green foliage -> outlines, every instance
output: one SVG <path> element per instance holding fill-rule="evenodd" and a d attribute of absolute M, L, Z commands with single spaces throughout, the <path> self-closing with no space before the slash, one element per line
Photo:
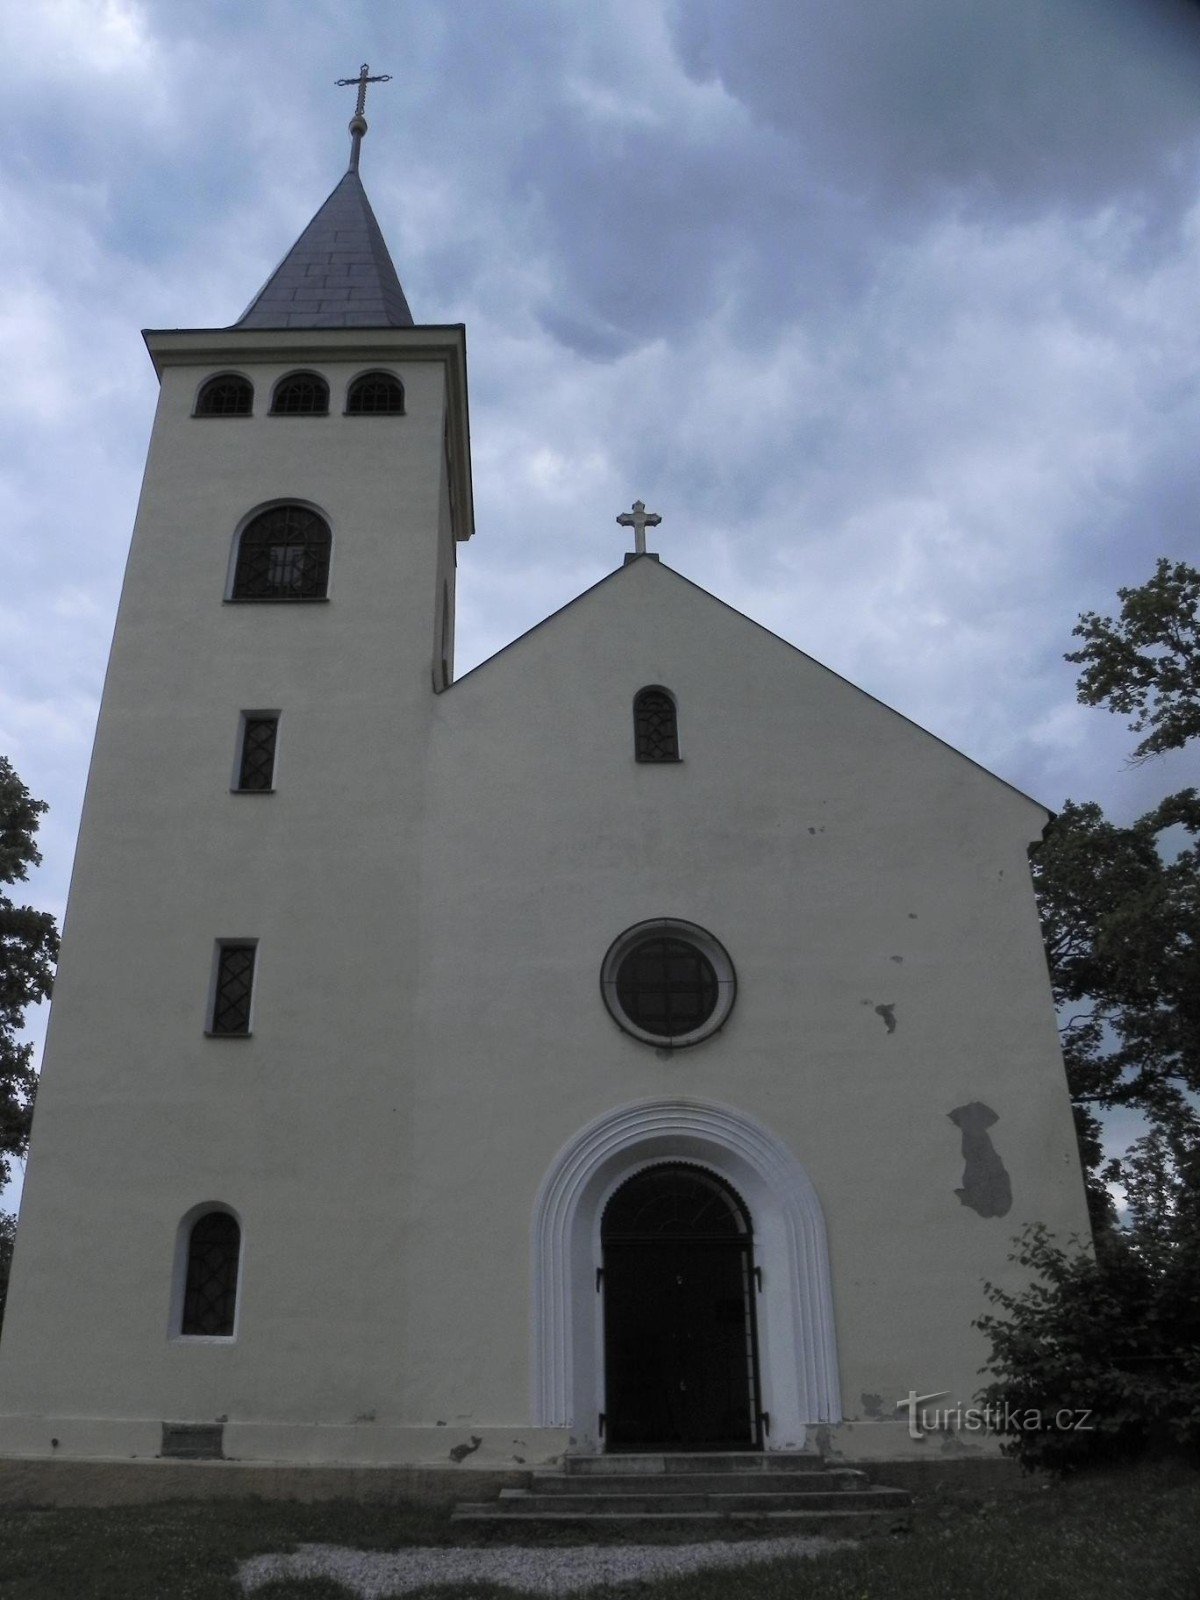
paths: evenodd
<path fill-rule="evenodd" d="M 32 1066 L 33 1046 L 17 1042 L 27 1007 L 49 997 L 59 945 L 53 916 L 18 904 L 0 892 L 0 1190 L 10 1178 L 10 1157 L 24 1155 L 27 1148 L 37 1079 Z M 34 842 L 40 816 L 47 808 L 44 802 L 33 799 L 7 760 L 0 756 L 0 883 L 10 884 L 26 878 L 28 867 L 39 863 L 41 858 Z"/>
<path fill-rule="evenodd" d="M 9 1213 L 0 1211 L 0 1330 L 2 1328 L 12 1254 L 15 1239 L 16 1219 Z"/>
<path fill-rule="evenodd" d="M 1196 1200 L 1195 1173 L 1183 1172 L 1166 1135 L 1157 1132 L 1138 1142 L 1129 1158 L 1131 1227 L 1099 1236 L 1096 1254 L 1082 1248 L 1062 1250 L 1038 1224 L 1020 1234 L 1012 1259 L 1034 1275 L 1026 1288 L 1016 1293 L 988 1284 L 985 1293 L 1003 1315 L 986 1314 L 976 1322 L 992 1341 L 991 1382 L 980 1398 L 1004 1417 L 1005 1449 L 1027 1468 L 1067 1471 L 1155 1452 L 1181 1452 L 1200 1462 L 1200 1208 Z M 1060 1425 L 1068 1412 L 1072 1423 L 1088 1412 L 1084 1427 Z M 1027 1425 L 1035 1413 L 1041 1426 Z M 1185 1148 L 1181 1159 L 1195 1160 Z"/>
<path fill-rule="evenodd" d="M 1106 705 L 1115 712 L 1130 716 L 1132 731 L 1147 734 L 1134 751 L 1135 761 L 1181 747 L 1200 732 L 1200 573 L 1192 567 L 1159 559 L 1154 576 L 1141 587 L 1118 590 L 1122 610 L 1117 620 L 1090 613 L 1082 615 L 1073 633 L 1085 641 L 1083 647 L 1065 658 L 1084 667 L 1078 683 L 1079 699 L 1087 705 Z"/>
<path fill-rule="evenodd" d="M 1200 1089 L 1200 800 L 1194 789 L 1172 796 L 1127 828 L 1109 823 L 1097 805 L 1066 802 L 1033 858 L 1033 871 L 1055 1002 L 1059 1009 L 1068 1081 L 1076 1112 L 1082 1154 L 1089 1171 L 1093 1224 L 1105 1225 L 1113 1219 L 1103 1180 L 1121 1176 L 1111 1166 L 1101 1174 L 1098 1111 L 1124 1106 L 1143 1111 L 1153 1127 L 1169 1131 L 1173 1139 L 1196 1138 L 1200 1128 L 1191 1099 Z M 1168 861 L 1158 850 L 1161 833 L 1181 824 L 1193 842 Z"/>

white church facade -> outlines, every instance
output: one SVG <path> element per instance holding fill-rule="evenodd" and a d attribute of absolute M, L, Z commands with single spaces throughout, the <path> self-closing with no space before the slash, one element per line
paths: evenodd
<path fill-rule="evenodd" d="M 1016 1283 L 1008 1252 L 1022 1224 L 1086 1234 L 1086 1208 L 1027 859 L 1047 810 L 644 553 L 461 679 L 453 677 L 455 550 L 474 529 L 464 329 L 415 325 L 356 170 L 352 167 L 236 326 L 146 334 L 161 390 L 93 754 L 0 1350 L 0 1456 L 112 1459 L 200 1453 L 251 1462 L 533 1465 L 574 1450 L 837 1450 L 850 1459 L 925 1453 L 896 1403 L 913 1390 L 967 1403 L 983 1382 L 982 1282 Z"/>

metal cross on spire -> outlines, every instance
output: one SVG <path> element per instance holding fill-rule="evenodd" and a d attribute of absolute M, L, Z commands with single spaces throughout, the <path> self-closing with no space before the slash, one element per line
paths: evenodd
<path fill-rule="evenodd" d="M 349 125 L 352 141 L 352 147 L 349 171 L 358 172 L 362 136 L 367 132 L 368 126 L 364 115 L 367 85 L 371 83 L 391 81 L 391 74 L 383 74 L 370 76 L 368 63 L 363 63 L 357 78 L 344 78 L 336 81 L 336 86 L 357 86 L 358 93 L 355 114 Z"/>
<path fill-rule="evenodd" d="M 635 554 L 641 555 L 646 553 L 645 532 L 646 527 L 657 527 L 662 521 L 661 515 L 654 513 L 647 513 L 644 501 L 638 500 L 633 503 L 631 511 L 620 514 L 615 518 L 618 525 L 633 529 L 635 538 Z"/>

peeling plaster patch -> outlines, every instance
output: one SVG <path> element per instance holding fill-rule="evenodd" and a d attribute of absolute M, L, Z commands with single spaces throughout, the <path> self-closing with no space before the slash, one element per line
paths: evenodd
<path fill-rule="evenodd" d="M 893 1034 L 896 1030 L 895 1003 L 875 1005 L 874 1012 L 881 1017 L 885 1023 L 888 1035 Z"/>
<path fill-rule="evenodd" d="M 472 1435 L 468 1444 L 460 1444 L 452 1448 L 449 1453 L 450 1458 L 457 1463 L 461 1463 L 467 1456 L 477 1450 L 482 1442 L 481 1437 Z"/>
<path fill-rule="evenodd" d="M 1011 1180 L 987 1130 L 998 1121 L 998 1115 L 981 1102 L 972 1102 L 948 1113 L 948 1118 L 962 1130 L 962 1152 L 965 1163 L 962 1184 L 955 1192 L 962 1204 L 974 1210 L 982 1217 L 999 1217 L 1007 1214 L 1012 1204 Z"/>
<path fill-rule="evenodd" d="M 442 1419 L 437 1419 L 435 1425 L 439 1427 L 444 1427 L 448 1424 Z"/>
<path fill-rule="evenodd" d="M 894 963 L 902 964 L 904 959 L 903 956 L 896 954 L 892 954 L 889 959 Z"/>
<path fill-rule="evenodd" d="M 911 920 L 918 920 L 917 913 L 908 913 L 908 918 Z"/>
<path fill-rule="evenodd" d="M 883 1397 L 876 1393 L 863 1392 L 860 1396 L 860 1400 L 865 1416 L 872 1419 L 882 1419 Z"/>
<path fill-rule="evenodd" d="M 822 1424 L 815 1429 L 813 1437 L 816 1450 L 822 1459 L 840 1457 L 842 1453 L 834 1447 L 832 1436 L 832 1432 L 829 1426 Z"/>

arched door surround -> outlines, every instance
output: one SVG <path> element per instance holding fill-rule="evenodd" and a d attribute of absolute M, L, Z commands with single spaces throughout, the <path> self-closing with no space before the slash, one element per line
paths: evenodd
<path fill-rule="evenodd" d="M 825 1226 L 819 1200 L 801 1164 L 777 1136 L 745 1112 L 712 1102 L 681 1098 L 649 1100 L 625 1106 L 594 1120 L 566 1143 L 552 1162 L 535 1199 L 532 1234 L 532 1406 L 534 1425 L 570 1430 L 577 1450 L 601 1449 L 599 1418 L 604 1409 L 603 1299 L 596 1286 L 602 1263 L 601 1223 L 606 1204 L 620 1186 L 644 1168 L 666 1162 L 691 1164 L 712 1172 L 740 1196 L 753 1220 L 755 1260 L 763 1279 L 756 1303 L 762 1411 L 769 1420 L 763 1443 L 768 1450 L 802 1449 L 808 1426 L 842 1420 Z"/>

